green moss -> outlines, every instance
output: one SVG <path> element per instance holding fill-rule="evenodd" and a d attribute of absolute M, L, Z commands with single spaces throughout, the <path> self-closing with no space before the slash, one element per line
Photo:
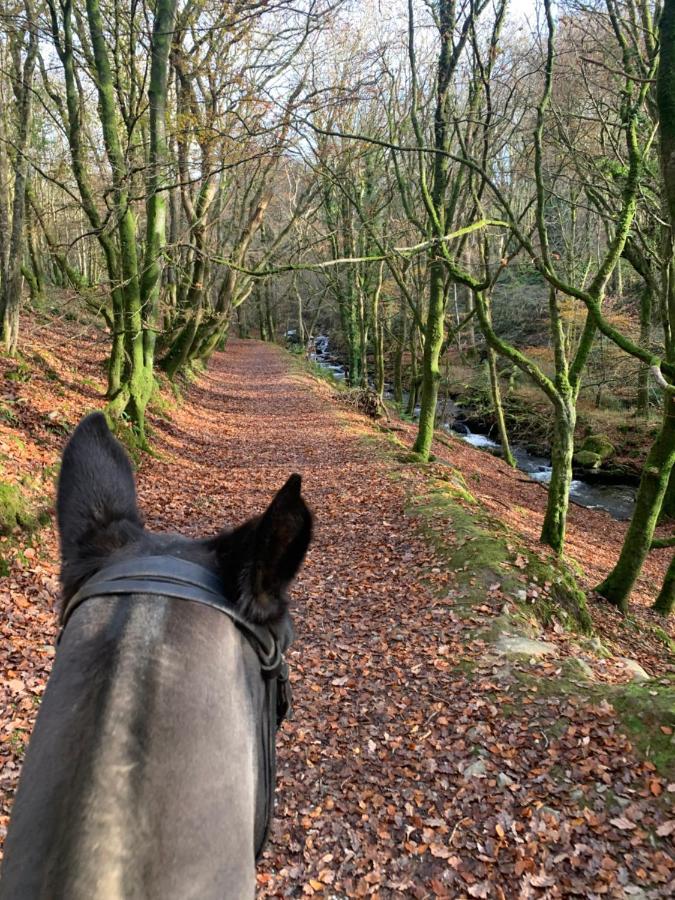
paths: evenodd
<path fill-rule="evenodd" d="M 129 454 L 135 465 L 139 464 L 142 458 L 143 452 L 147 449 L 147 445 L 144 440 L 139 439 L 137 432 L 123 421 L 115 417 L 106 414 L 106 418 L 111 431 L 115 436 L 123 445 Z"/>
<path fill-rule="evenodd" d="M 10 534 L 14 528 L 18 526 L 27 530 L 33 529 L 37 523 L 29 504 L 20 488 L 16 485 L 5 482 L 0 482 L 0 534 Z"/>
<path fill-rule="evenodd" d="M 478 661 L 466 658 L 464 658 L 457 661 L 452 667 L 452 671 L 464 674 L 468 676 L 474 672 L 478 666 Z"/>
<path fill-rule="evenodd" d="M 12 409 L 4 403 L 0 403 L 0 420 L 4 421 L 11 425 L 18 423 L 18 418 Z"/>
<path fill-rule="evenodd" d="M 628 738 L 639 756 L 652 762 L 659 774 L 669 781 L 675 780 L 675 680 L 670 680 L 666 685 L 654 680 L 644 683 L 633 682 L 627 685 L 616 686 L 589 681 L 569 665 L 573 660 L 568 660 L 561 675 L 554 678 L 543 678 L 529 674 L 521 670 L 513 669 L 512 674 L 522 686 L 530 690 L 534 687 L 541 698 L 570 696 L 595 705 L 605 700 L 613 706 L 621 728 Z M 671 734 L 664 734 L 662 727 L 670 730 Z"/>
<path fill-rule="evenodd" d="M 675 779 L 675 680 L 668 684 L 652 681 L 644 683 L 633 683 L 610 691 L 608 698 L 612 704 L 626 732 L 642 756 L 650 760 L 660 774 L 670 780 Z M 671 734 L 664 734 L 661 728 L 665 727 L 670 730 Z"/>
<path fill-rule="evenodd" d="M 668 649 L 671 653 L 675 653 L 675 642 L 664 629 L 659 626 L 652 626 L 652 630 L 656 638 L 662 642 Z"/>
<path fill-rule="evenodd" d="M 33 373 L 29 366 L 23 362 L 19 362 L 15 368 L 7 371 L 5 377 L 7 380 L 19 383 L 26 383 L 31 380 Z"/>
<path fill-rule="evenodd" d="M 166 390 L 174 385 L 161 373 L 155 376 L 149 403 L 149 411 L 156 416 L 163 419 L 168 420 L 178 404 L 178 400 L 181 396 L 180 392 Z"/>
<path fill-rule="evenodd" d="M 581 451 L 596 454 L 604 461 L 614 455 L 616 451 L 614 446 L 605 435 L 598 434 L 596 435 L 589 435 L 584 441 L 581 447 Z"/>
<path fill-rule="evenodd" d="M 597 453 L 587 450 L 580 450 L 575 453 L 573 458 L 575 463 L 586 468 L 598 468 L 602 461 L 602 457 Z"/>
<path fill-rule="evenodd" d="M 455 574 L 455 578 L 476 603 L 484 602 L 486 590 L 495 583 L 515 602 L 522 604 L 526 618 L 532 615 L 546 624 L 556 619 L 582 631 L 591 631 L 591 625 L 585 598 L 568 566 L 552 554 L 544 560 L 522 546 L 517 535 L 508 530 L 505 525 L 483 511 L 468 489 L 462 474 L 450 468 L 448 474 L 435 482 L 425 495 L 411 500 L 409 512 L 421 521 L 424 534 Z M 536 598 L 531 592 L 531 602 L 517 601 L 525 582 L 539 585 Z M 449 524 L 440 528 L 437 523 L 440 519 Z"/>

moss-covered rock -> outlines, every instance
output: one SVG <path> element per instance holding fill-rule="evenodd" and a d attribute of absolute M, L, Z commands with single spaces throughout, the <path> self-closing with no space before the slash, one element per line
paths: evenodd
<path fill-rule="evenodd" d="M 586 450 L 580 450 L 575 453 L 573 459 L 576 464 L 585 468 L 599 468 L 603 458 L 598 454 L 594 452 Z"/>
<path fill-rule="evenodd" d="M 29 505 L 19 487 L 16 485 L 5 482 L 0 482 L 0 534 L 8 534 L 17 526 L 28 529 L 34 527 L 36 523 L 35 517 L 32 512 Z"/>
<path fill-rule="evenodd" d="M 598 434 L 596 435 L 589 435 L 584 441 L 580 449 L 583 452 L 587 452 L 595 454 L 603 461 L 610 458 L 615 455 L 616 451 L 614 446 L 605 435 Z"/>

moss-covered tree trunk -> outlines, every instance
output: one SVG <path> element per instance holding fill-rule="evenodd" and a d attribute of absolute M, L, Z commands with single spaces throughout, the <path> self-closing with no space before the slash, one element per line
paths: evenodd
<path fill-rule="evenodd" d="M 640 346 L 647 350 L 650 350 L 651 340 L 652 300 L 652 284 L 646 283 L 643 289 L 640 302 Z M 638 374 L 638 381 L 636 411 L 638 415 L 646 418 L 649 414 L 649 366 L 641 362 Z"/>
<path fill-rule="evenodd" d="M 406 340 L 406 321 L 405 300 L 401 296 L 401 308 L 397 320 L 395 335 L 395 343 L 393 363 L 393 397 L 396 404 L 402 404 L 403 400 L 403 357 Z"/>
<path fill-rule="evenodd" d="M 445 233 L 448 214 L 446 192 L 448 186 L 449 168 L 448 151 L 450 136 L 449 120 L 450 116 L 449 104 L 453 86 L 452 77 L 455 61 L 453 55 L 453 34 L 456 24 L 456 7 L 454 3 L 443 0 L 438 7 L 439 54 L 437 68 L 434 120 L 434 146 L 431 191 L 424 194 L 431 230 L 439 237 Z M 418 431 L 414 449 L 424 460 L 429 458 L 435 425 L 440 377 L 440 357 L 444 334 L 446 297 L 445 282 L 446 270 L 440 245 L 430 247 L 428 272 L 429 286 L 429 300 L 423 336 L 421 407 Z M 408 13 L 412 19 L 412 7 Z"/>
<path fill-rule="evenodd" d="M 628 606 L 628 599 L 650 548 L 661 507 L 675 459 L 675 398 L 671 394 L 665 399 L 661 429 L 646 458 L 633 514 L 617 564 L 604 581 L 597 587 L 597 591 L 611 603 L 626 613 Z"/>
<path fill-rule="evenodd" d="M 653 609 L 657 612 L 665 616 L 669 616 L 672 612 L 675 605 L 675 556 L 674 554 L 667 571 L 661 589 L 653 605 Z"/>
<path fill-rule="evenodd" d="M 417 343 L 417 329 L 414 324 L 410 329 L 409 340 L 410 364 L 408 390 L 408 400 L 405 411 L 406 415 L 413 417 L 418 401 L 421 381 L 418 370 Z"/>
<path fill-rule="evenodd" d="M 617 564 L 596 590 L 623 612 L 627 611 L 630 594 L 651 546 L 653 535 L 667 490 L 675 460 L 675 394 L 672 386 L 666 385 L 661 427 L 645 461 L 633 514 Z M 657 83 L 657 102 L 660 130 L 660 155 L 664 199 L 669 221 L 664 243 L 666 264 L 663 270 L 672 271 L 673 249 L 673 232 L 675 228 L 675 0 L 665 0 L 661 21 L 661 52 Z M 666 334 L 666 359 L 672 363 L 674 356 L 673 339 L 675 320 L 675 299 L 671 290 L 665 290 L 664 322 Z M 657 601 L 660 612 L 668 608 L 672 585 L 667 578 Z"/>
<path fill-rule="evenodd" d="M 562 552 L 564 545 L 567 514 L 569 503 L 569 493 L 572 476 L 572 461 L 574 449 L 574 433 L 576 421 L 576 407 L 574 401 L 565 401 L 561 399 L 554 407 L 554 426 L 551 451 L 551 460 L 552 470 L 546 511 L 540 539 L 551 547 L 558 553 Z"/>
<path fill-rule="evenodd" d="M 148 196 L 146 203 L 146 237 L 140 288 L 143 307 L 143 365 L 152 378 L 159 317 L 159 303 L 162 280 L 162 257 L 165 248 L 167 223 L 168 149 L 166 127 L 169 68 L 169 56 L 172 42 L 177 0 L 156 0 L 151 49 L 151 69 L 148 95 L 149 107 L 149 126 Z"/>
<path fill-rule="evenodd" d="M 421 406 L 417 437 L 413 449 L 424 459 L 428 459 L 434 434 L 440 378 L 440 352 L 443 344 L 445 307 L 445 267 L 443 261 L 434 254 L 429 265 L 429 303 L 423 338 L 424 342 L 422 362 L 421 389 Z"/>
<path fill-rule="evenodd" d="M 27 40 L 22 63 L 20 46 L 15 50 L 12 77 L 17 112 L 16 121 L 16 133 L 13 140 L 14 154 L 14 174 L 12 218 L 4 276 L 0 280 L 0 329 L 5 350 L 10 356 L 17 352 L 23 275 L 24 225 L 28 176 L 28 146 L 30 141 L 33 101 L 33 78 L 38 52 L 38 36 L 31 4 L 25 0 L 25 13 L 29 24 L 26 33 Z"/>
<path fill-rule="evenodd" d="M 487 353 L 487 360 L 493 407 L 498 428 L 499 437 L 502 448 L 502 457 L 507 464 L 515 469 L 516 462 L 511 451 L 501 397 L 501 393 L 497 368 L 497 359 L 495 351 L 488 344 Z"/>
<path fill-rule="evenodd" d="M 124 361 L 120 381 L 110 402 L 111 412 L 115 415 L 126 414 L 134 425 L 140 443 L 145 444 L 145 410 L 154 385 L 153 372 L 157 302 L 161 276 L 160 255 L 164 242 L 166 214 L 163 186 L 166 146 L 165 123 L 168 82 L 168 59 L 177 0 L 157 0 L 151 48 L 152 58 L 149 93 L 150 111 L 150 148 L 148 172 L 146 251 L 142 267 L 139 258 L 135 216 L 129 191 L 131 187 L 126 157 L 120 139 L 119 111 L 116 104 L 116 88 L 110 62 L 104 22 L 99 0 L 87 0 L 87 16 L 96 75 L 99 117 L 107 156 L 111 167 L 113 188 L 112 196 L 117 222 L 119 281 L 115 286 L 114 304 L 121 300 L 121 315 L 124 337 Z M 116 378 L 119 362 L 117 358 L 110 374 Z M 119 344 L 114 350 L 119 356 Z"/>

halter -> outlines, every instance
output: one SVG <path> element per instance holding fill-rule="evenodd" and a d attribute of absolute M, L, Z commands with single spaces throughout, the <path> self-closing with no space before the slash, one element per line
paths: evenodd
<path fill-rule="evenodd" d="M 276 731 L 291 710 L 291 694 L 287 664 L 275 635 L 268 627 L 253 624 L 245 620 L 226 597 L 224 584 L 217 575 L 200 565 L 173 556 L 141 556 L 114 563 L 98 571 L 67 601 L 62 612 L 59 642 L 73 612 L 87 599 L 109 595 L 136 594 L 147 594 L 191 601 L 217 609 L 229 617 L 256 652 L 265 686 L 265 708 L 260 731 L 260 741 L 262 748 L 264 791 L 264 816 L 260 822 L 256 821 L 256 833 L 261 832 L 261 837 L 256 842 L 256 860 L 260 856 L 267 840 L 273 811 L 276 770 Z"/>

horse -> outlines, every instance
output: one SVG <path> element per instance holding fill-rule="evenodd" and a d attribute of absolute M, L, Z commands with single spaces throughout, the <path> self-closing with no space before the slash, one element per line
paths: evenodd
<path fill-rule="evenodd" d="M 58 650 L 27 752 L 8 831 L 0 887 L 1 900 L 206 900 L 255 896 L 255 863 L 267 837 L 274 790 L 276 729 L 288 706 L 288 672 L 283 655 L 293 637 L 287 594 L 311 541 L 312 515 L 301 495 L 301 476 L 292 474 L 262 515 L 203 540 L 148 531 L 141 522 L 131 461 L 99 412 L 82 419 L 64 449 L 57 493 L 63 603 Z"/>

